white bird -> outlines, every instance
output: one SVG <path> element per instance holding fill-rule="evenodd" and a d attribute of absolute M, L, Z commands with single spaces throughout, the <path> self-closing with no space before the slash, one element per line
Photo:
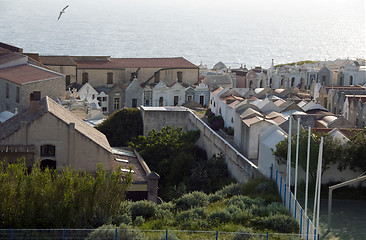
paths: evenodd
<path fill-rule="evenodd" d="M 59 20 L 62 14 L 66 12 L 64 10 L 68 7 L 70 6 L 68 5 L 61 10 L 63 11 L 60 11 L 58 19 Z"/>

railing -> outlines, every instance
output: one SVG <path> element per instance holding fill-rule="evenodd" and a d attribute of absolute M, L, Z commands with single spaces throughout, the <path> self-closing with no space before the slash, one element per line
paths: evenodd
<path fill-rule="evenodd" d="M 234 232 L 214 231 L 197 231 L 175 230 L 139 230 L 115 228 L 109 228 L 107 229 L 0 229 L 0 240 L 47 240 L 51 239 L 68 240 L 92 240 L 96 239 L 101 240 L 113 240 L 132 239 L 136 240 L 141 239 L 155 239 L 159 240 L 178 239 L 197 239 L 202 240 L 206 239 L 227 240 L 241 239 L 262 240 L 274 239 L 283 240 L 301 240 L 301 234 L 263 233 L 250 233 L 243 231 Z"/>
<path fill-rule="evenodd" d="M 270 178 L 274 180 L 279 191 L 281 197 L 283 201 L 284 206 L 289 209 L 290 214 L 296 219 L 299 224 L 300 228 L 299 234 L 301 235 L 302 239 L 311 240 L 319 240 L 319 233 L 315 227 L 313 223 L 309 218 L 301 206 L 295 198 L 289 187 L 286 183 L 286 178 L 281 175 L 278 170 L 274 171 L 273 164 L 271 166 L 271 173 Z"/>

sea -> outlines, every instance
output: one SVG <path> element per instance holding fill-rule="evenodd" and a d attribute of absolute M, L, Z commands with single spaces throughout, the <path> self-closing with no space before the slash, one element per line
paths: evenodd
<path fill-rule="evenodd" d="M 365 0 L 359 0 L 227 0 L 77 0 L 0 0 L 0 41 L 22 48 L 26 52 L 38 53 L 42 55 L 96 55 L 116 57 L 183 57 L 197 65 L 202 63 L 210 68 L 220 60 L 232 69 L 244 65 L 248 68 L 256 66 L 269 67 L 273 58 L 275 64 L 308 60 L 334 60 L 340 58 L 365 58 L 366 52 L 365 27 Z M 68 5 L 65 12 L 58 21 L 59 12 Z"/>

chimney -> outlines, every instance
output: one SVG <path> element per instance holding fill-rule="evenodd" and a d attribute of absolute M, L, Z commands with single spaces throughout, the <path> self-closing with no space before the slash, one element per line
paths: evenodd
<path fill-rule="evenodd" d="M 33 113 L 39 110 L 39 101 L 37 101 L 35 100 L 34 93 L 31 93 L 30 96 L 30 105 L 29 110 L 30 108 L 30 113 Z"/>

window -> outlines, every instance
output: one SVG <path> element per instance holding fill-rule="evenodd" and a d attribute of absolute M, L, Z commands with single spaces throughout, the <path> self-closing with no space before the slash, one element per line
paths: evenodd
<path fill-rule="evenodd" d="M 270 78 L 269 87 L 270 88 L 272 88 L 272 78 Z"/>
<path fill-rule="evenodd" d="M 20 99 L 20 88 L 18 87 L 16 87 L 16 102 L 19 103 Z"/>
<path fill-rule="evenodd" d="M 326 82 L 326 76 L 322 76 L 322 84 L 323 86 Z"/>
<path fill-rule="evenodd" d="M 233 123 L 233 118 L 231 118 L 231 122 Z"/>
<path fill-rule="evenodd" d="M 106 102 L 104 101 L 107 101 L 107 97 L 103 97 L 102 100 L 102 101 Z"/>
<path fill-rule="evenodd" d="M 88 73 L 87 72 L 83 72 L 82 75 L 82 84 L 84 84 L 88 82 Z"/>
<path fill-rule="evenodd" d="M 70 85 L 70 75 L 66 75 L 65 81 L 66 85 L 66 87 Z"/>
<path fill-rule="evenodd" d="M 6 98 L 9 98 L 9 83 L 6 83 Z"/>
<path fill-rule="evenodd" d="M 146 106 L 150 106 L 150 101 L 147 99 L 146 98 L 145 105 Z"/>
<path fill-rule="evenodd" d="M 252 87 L 253 84 L 253 81 L 251 80 L 249 84 L 249 88 L 252 89 L 253 85 Z"/>
<path fill-rule="evenodd" d="M 350 76 L 350 85 L 353 85 L 353 76 Z"/>
<path fill-rule="evenodd" d="M 260 80 L 259 87 L 262 88 L 263 88 L 263 82 L 264 81 Z"/>
<path fill-rule="evenodd" d="M 179 83 L 181 83 L 183 80 L 183 72 L 179 71 L 177 73 L 177 78 Z"/>
<path fill-rule="evenodd" d="M 120 99 L 118 98 L 114 98 L 114 110 L 118 110 L 119 109 Z"/>
<path fill-rule="evenodd" d="M 42 151 L 40 153 L 41 157 L 55 157 L 55 146 L 53 145 L 42 145 L 40 150 Z"/>
<path fill-rule="evenodd" d="M 163 106 L 163 101 L 164 101 L 163 97 L 160 97 L 159 100 L 159 106 Z"/>
<path fill-rule="evenodd" d="M 155 83 L 159 83 L 160 81 L 160 71 L 156 72 L 155 71 L 154 82 Z"/>
<path fill-rule="evenodd" d="M 179 97 L 178 96 L 174 96 L 174 106 L 177 106 L 178 105 L 178 101 Z"/>
<path fill-rule="evenodd" d="M 187 99 L 188 101 L 192 101 L 192 96 L 190 94 Z M 212 101 L 212 100 L 211 99 L 211 101 Z"/>
<path fill-rule="evenodd" d="M 107 84 L 113 84 L 113 74 L 114 73 L 111 72 L 107 73 Z"/>
<path fill-rule="evenodd" d="M 107 107 L 102 107 L 102 111 L 105 112 L 107 111 Z"/>
<path fill-rule="evenodd" d="M 39 91 L 33 91 L 34 100 L 33 98 L 34 101 L 39 101 L 41 98 L 41 92 Z"/>
<path fill-rule="evenodd" d="M 204 95 L 200 95 L 199 100 L 200 105 L 204 106 Z"/>
<path fill-rule="evenodd" d="M 294 87 L 295 80 L 294 76 L 291 80 L 291 87 Z"/>
<path fill-rule="evenodd" d="M 103 99 L 101 97 L 97 97 L 97 100 L 100 101 Z"/>
<path fill-rule="evenodd" d="M 136 108 L 137 106 L 137 99 L 132 99 L 132 108 Z"/>
<path fill-rule="evenodd" d="M 219 114 L 222 115 L 222 112 L 220 107 L 219 110 Z"/>

